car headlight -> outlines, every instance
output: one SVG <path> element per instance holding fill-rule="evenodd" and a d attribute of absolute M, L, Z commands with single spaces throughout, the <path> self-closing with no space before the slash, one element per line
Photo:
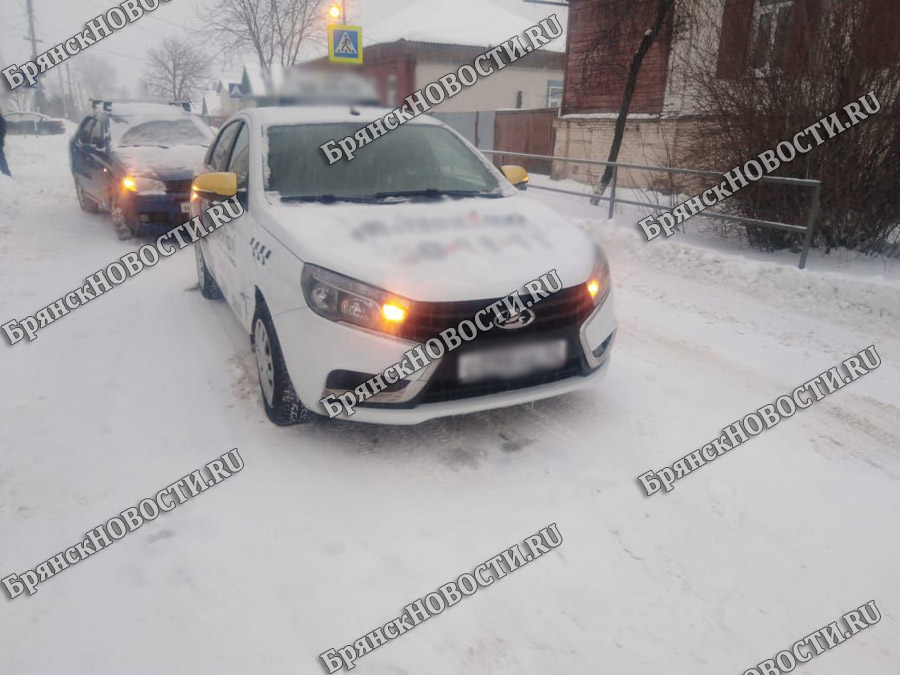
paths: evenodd
<path fill-rule="evenodd" d="M 595 306 L 599 306 L 608 296 L 611 286 L 611 276 L 608 262 L 604 254 L 598 246 L 595 250 L 595 262 L 590 276 L 588 280 L 585 284 L 586 290 L 593 301 Z"/>
<path fill-rule="evenodd" d="M 139 194 L 166 194 L 166 186 L 164 182 L 152 178 L 137 176 L 126 176 L 122 182 L 122 187 L 127 190 Z"/>
<path fill-rule="evenodd" d="M 396 333 L 408 317 L 412 302 L 388 292 L 314 265 L 306 264 L 303 268 L 301 282 L 303 293 L 309 307 L 317 314 L 329 320 L 348 323 L 386 333 Z"/>

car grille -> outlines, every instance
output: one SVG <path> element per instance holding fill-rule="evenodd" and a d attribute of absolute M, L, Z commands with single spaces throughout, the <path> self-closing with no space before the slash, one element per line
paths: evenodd
<path fill-rule="evenodd" d="M 593 303 L 583 286 L 579 285 L 561 291 L 543 299 L 531 308 L 536 318 L 531 325 L 515 330 L 504 330 L 495 328 L 488 332 L 479 334 L 475 341 L 514 338 L 537 335 L 569 326 L 579 326 L 593 310 Z M 416 302 L 407 321 L 403 325 L 398 336 L 412 341 L 423 342 L 438 335 L 442 331 L 451 327 L 456 328 L 461 321 L 474 319 L 477 313 L 499 299 L 444 303 L 426 303 Z M 492 310 L 484 320 L 490 320 L 493 316 Z M 525 294 L 523 300 L 528 299 L 531 295 Z"/>
<path fill-rule="evenodd" d="M 189 194 L 192 186 L 192 179 L 187 179 L 185 180 L 175 180 L 165 181 L 167 194 Z"/>
<path fill-rule="evenodd" d="M 402 403 L 385 403 L 363 402 L 360 406 L 378 408 L 411 408 L 417 405 L 489 395 L 543 385 L 573 377 L 588 375 L 592 371 L 583 355 L 579 331 L 581 325 L 593 310 L 595 305 L 581 284 L 543 299 L 531 308 L 537 317 L 531 325 L 515 330 L 494 329 L 480 334 L 472 341 L 451 352 L 446 353 L 421 394 L 413 400 Z M 470 351 L 479 350 L 489 345 L 496 346 L 502 341 L 512 346 L 520 342 L 566 339 L 568 359 L 559 369 L 507 380 L 497 379 L 465 384 L 458 381 L 457 358 Z M 467 319 L 471 320 L 478 311 L 491 304 L 492 300 L 455 303 L 416 303 L 409 321 L 404 324 L 404 337 L 420 343 L 436 336 L 441 331 Z"/>

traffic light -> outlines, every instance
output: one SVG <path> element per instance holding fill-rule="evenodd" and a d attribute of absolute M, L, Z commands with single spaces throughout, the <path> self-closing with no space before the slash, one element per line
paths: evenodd
<path fill-rule="evenodd" d="M 343 20 L 343 13 L 342 8 L 340 3 L 334 2 L 329 6 L 328 11 L 328 15 L 331 20 L 336 21 Z"/>

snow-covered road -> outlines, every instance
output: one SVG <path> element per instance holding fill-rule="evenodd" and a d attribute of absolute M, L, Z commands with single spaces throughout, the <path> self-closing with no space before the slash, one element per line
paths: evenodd
<path fill-rule="evenodd" d="M 628 213 L 609 224 L 582 199 L 532 190 L 530 194 L 584 222 L 604 245 L 611 260 L 620 328 L 608 377 L 594 390 L 516 408 L 400 428 L 325 421 L 281 430 L 267 422 L 260 406 L 249 344 L 226 305 L 200 298 L 191 251 L 181 252 L 40 332 L 38 341 L 0 347 L 0 576 L 29 569 L 84 537 L 84 533 L 236 446 L 246 464 L 240 473 L 41 585 L 34 596 L 0 601 L 1 672 L 16 675 L 52 673 L 321 673 L 320 652 L 347 644 L 398 615 L 406 605 L 548 524 L 557 522 L 563 545 L 358 661 L 358 672 L 375 674 L 740 673 L 873 598 L 884 616 L 881 622 L 797 669 L 799 673 L 896 675 L 900 666 L 900 269 L 875 274 L 868 260 L 833 270 L 817 255 L 804 272 L 790 259 L 766 262 L 690 239 L 641 242 Z M 136 246 L 116 239 L 107 217 L 78 211 L 62 138 L 9 139 L 7 152 L 16 180 L 0 177 L 0 323 L 31 314 Z M 874 343 L 882 367 L 677 483 L 674 492 L 646 497 L 635 476 L 667 465 L 711 439 L 726 425 Z"/>

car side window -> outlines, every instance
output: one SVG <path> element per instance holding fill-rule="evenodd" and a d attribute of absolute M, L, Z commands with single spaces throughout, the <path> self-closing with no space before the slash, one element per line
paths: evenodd
<path fill-rule="evenodd" d="M 96 120 L 92 117 L 88 117 L 83 123 L 79 133 L 79 141 L 83 144 L 90 144 L 92 129 Z"/>
<path fill-rule="evenodd" d="M 224 128 L 221 132 L 211 154 L 209 164 L 213 171 L 224 171 L 226 168 L 235 136 L 240 128 L 240 122 L 233 122 Z"/>
<path fill-rule="evenodd" d="M 97 119 L 92 129 L 91 136 L 91 143 L 98 148 L 104 147 L 105 145 L 104 126 L 102 120 Z"/>
<path fill-rule="evenodd" d="M 235 142 L 228 168 L 228 170 L 237 174 L 237 180 L 238 190 L 246 191 L 248 186 L 248 180 L 250 164 L 249 160 L 250 144 L 250 136 L 249 125 L 245 123 L 241 125 L 242 126 Z"/>

